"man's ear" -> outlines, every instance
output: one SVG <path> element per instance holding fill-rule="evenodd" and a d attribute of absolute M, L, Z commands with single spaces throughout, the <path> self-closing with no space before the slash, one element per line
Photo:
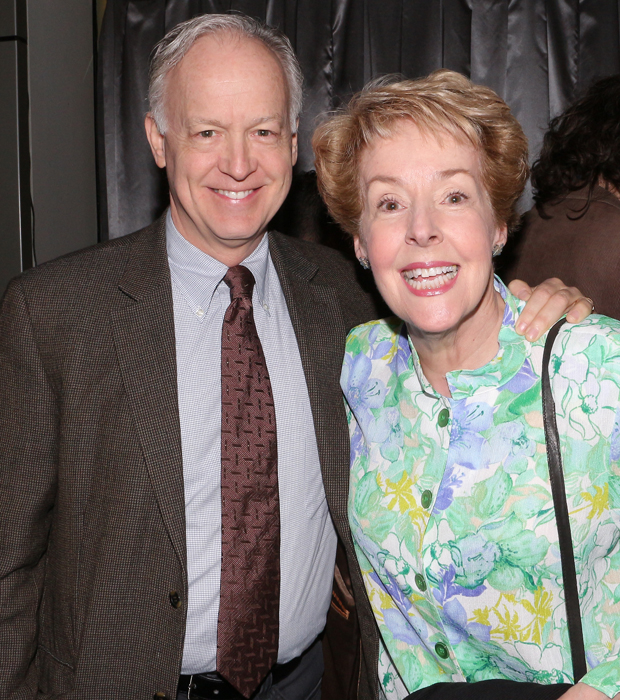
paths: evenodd
<path fill-rule="evenodd" d="M 150 145 L 153 156 L 158 167 L 165 168 L 166 164 L 165 151 L 165 142 L 164 135 L 160 133 L 159 129 L 151 113 L 148 113 L 145 118 L 145 125 L 146 135 Z"/>
<path fill-rule="evenodd" d="M 297 119 L 296 128 L 295 132 L 292 135 L 292 140 L 291 145 L 292 153 L 291 159 L 293 167 L 296 164 L 298 156 L 298 137 L 299 119 Z"/>

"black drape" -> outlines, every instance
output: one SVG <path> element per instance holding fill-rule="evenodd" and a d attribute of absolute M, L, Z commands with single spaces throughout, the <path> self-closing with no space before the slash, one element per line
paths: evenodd
<path fill-rule="evenodd" d="M 144 133 L 143 120 L 147 107 L 148 58 L 154 44 L 177 23 L 201 13 L 240 11 L 279 27 L 290 37 L 305 74 L 305 106 L 301 122 L 297 189 L 307 190 L 308 178 L 302 175 L 313 168 L 310 137 L 319 115 L 336 107 L 372 77 L 394 71 L 415 78 L 440 67 L 449 67 L 495 89 L 510 105 L 529 137 L 531 154 L 536 155 L 549 119 L 563 110 L 591 81 L 620 71 L 619 0 L 108 0 L 100 41 L 98 78 L 101 228 L 105 236 L 118 237 L 150 223 L 167 205 L 166 182 L 153 162 Z M 305 199 L 293 190 L 293 201 Z"/>

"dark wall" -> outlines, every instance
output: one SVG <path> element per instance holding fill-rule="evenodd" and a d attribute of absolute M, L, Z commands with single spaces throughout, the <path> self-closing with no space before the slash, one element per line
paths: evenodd
<path fill-rule="evenodd" d="M 97 242 L 98 236 L 95 137 L 94 34 L 94 15 L 92 2 L 88 0 L 0 0 L 0 295 L 10 279 L 28 267 Z"/>
<path fill-rule="evenodd" d="M 34 232 L 37 263 L 42 262 L 98 242 L 95 131 L 94 36 L 94 13 L 92 0 L 28 0 L 28 51 L 29 73 L 32 195 L 34 214 Z"/>
<path fill-rule="evenodd" d="M 532 154 L 536 154 L 549 119 L 563 110 L 583 88 L 594 79 L 620 71 L 619 0 L 167 0 L 109 0 L 101 36 L 99 93 L 102 112 L 101 200 L 110 238 L 122 235 L 149 223 L 166 205 L 166 184 L 153 162 L 143 130 L 147 88 L 148 57 L 154 44 L 176 23 L 201 13 L 238 10 L 278 26 L 289 36 L 302 65 L 306 81 L 306 100 L 300 128 L 300 154 L 297 173 L 313 169 L 309 139 L 321 113 L 333 109 L 375 75 L 396 72 L 415 78 L 441 67 L 449 67 L 495 89 L 509 103 L 528 135 Z"/>

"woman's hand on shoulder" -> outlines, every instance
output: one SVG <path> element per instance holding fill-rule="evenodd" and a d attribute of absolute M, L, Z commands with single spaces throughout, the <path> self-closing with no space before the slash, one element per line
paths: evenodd
<path fill-rule="evenodd" d="M 593 302 L 582 294 L 576 287 L 567 287 L 559 278 L 550 278 L 533 288 L 521 280 L 513 280 L 508 286 L 513 295 L 527 302 L 519 317 L 519 321 L 516 328 L 518 333 L 525 336 L 529 341 L 534 341 L 539 338 L 548 330 L 566 313 L 568 323 L 576 323 L 582 321 L 594 311 Z"/>

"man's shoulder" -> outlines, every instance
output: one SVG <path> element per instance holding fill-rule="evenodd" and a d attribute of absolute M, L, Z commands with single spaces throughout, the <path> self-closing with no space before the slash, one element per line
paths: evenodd
<path fill-rule="evenodd" d="M 39 290 L 87 287 L 92 289 L 105 287 L 106 283 L 117 284 L 124 272 L 131 257 L 139 258 L 143 256 L 157 255 L 157 251 L 162 245 L 161 219 L 133 233 L 78 250 L 41 264 L 22 273 L 9 284 L 18 284 L 25 290 L 35 291 Z"/>
<path fill-rule="evenodd" d="M 322 244 L 296 238 L 277 232 L 270 232 L 270 251 L 275 263 L 279 261 L 288 273 L 305 275 L 310 273 L 314 282 L 340 288 L 346 288 L 349 294 L 354 295 L 360 294 L 366 296 L 376 295 L 376 289 L 371 275 L 360 268 L 353 255 L 346 255 L 340 251 Z"/>
<path fill-rule="evenodd" d="M 316 264 L 321 267 L 338 269 L 339 268 L 351 274 L 355 271 L 355 260 L 352 254 L 347 256 L 339 250 L 322 244 L 293 237 L 276 231 L 270 232 L 272 248 L 276 246 L 279 252 L 285 256 L 301 256 L 307 260 Z"/>
<path fill-rule="evenodd" d="M 312 284 L 324 285 L 332 288 L 337 294 L 349 328 L 365 320 L 385 315 L 385 306 L 378 293 L 371 275 L 362 270 L 353 256 L 348 256 L 337 250 L 321 244 L 299 239 L 276 232 L 270 232 L 270 250 L 272 258 L 279 274 L 298 275 L 312 280 Z"/>

